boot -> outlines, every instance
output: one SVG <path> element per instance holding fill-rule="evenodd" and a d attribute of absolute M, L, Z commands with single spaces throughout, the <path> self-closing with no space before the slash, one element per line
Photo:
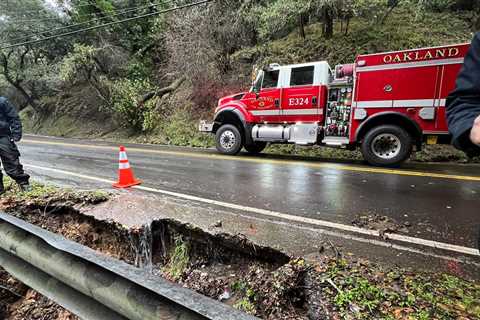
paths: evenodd
<path fill-rule="evenodd" d="M 31 185 L 27 182 L 28 183 L 23 183 L 19 184 L 20 190 L 23 192 L 30 192 L 32 189 Z"/>

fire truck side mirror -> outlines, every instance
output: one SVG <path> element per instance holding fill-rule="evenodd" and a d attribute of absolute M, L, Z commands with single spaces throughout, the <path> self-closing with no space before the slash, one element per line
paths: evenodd
<path fill-rule="evenodd" d="M 255 80 L 253 81 L 251 91 L 252 92 L 256 94 L 256 98 L 258 99 L 261 88 L 264 72 L 263 71 L 259 71 Z"/>
<path fill-rule="evenodd" d="M 259 91 L 258 87 L 254 84 L 252 87 L 252 92 L 255 93 L 256 99 L 259 99 Z"/>
<path fill-rule="evenodd" d="M 252 84 L 252 86 L 250 91 L 254 93 L 255 93 L 256 97 L 257 100 L 259 97 L 259 90 L 257 85 L 254 81 Z"/>

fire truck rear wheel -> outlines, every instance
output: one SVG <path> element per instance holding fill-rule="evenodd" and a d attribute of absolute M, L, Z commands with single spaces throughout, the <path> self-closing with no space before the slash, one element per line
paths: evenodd
<path fill-rule="evenodd" d="M 412 151 L 413 142 L 409 133 L 401 127 L 393 125 L 383 125 L 372 129 L 365 135 L 361 148 L 364 159 L 371 164 L 377 166 L 398 166 L 407 159 L 408 159 Z"/>
<path fill-rule="evenodd" d="M 242 140 L 242 136 L 240 132 L 236 126 L 229 124 L 225 124 L 218 129 L 216 133 L 216 147 L 219 152 L 223 154 L 231 155 L 235 155 L 239 153 L 242 148 L 243 144 Z"/>
<path fill-rule="evenodd" d="M 251 144 L 246 144 L 244 147 L 247 152 L 252 154 L 256 154 L 260 153 L 264 150 L 267 145 L 267 143 L 266 142 L 256 141 L 258 142 L 254 142 Z"/>

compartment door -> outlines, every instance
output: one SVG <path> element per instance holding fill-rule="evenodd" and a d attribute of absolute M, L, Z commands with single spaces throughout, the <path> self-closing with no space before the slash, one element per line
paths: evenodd
<path fill-rule="evenodd" d="M 356 108 L 393 108 L 393 94 L 396 78 L 395 70 L 386 70 L 364 71 L 359 70 L 357 74 L 355 94 Z"/>
<path fill-rule="evenodd" d="M 395 71 L 396 77 L 396 82 L 393 88 L 393 107 L 398 111 L 404 113 L 419 124 L 423 131 L 436 131 L 436 120 L 438 116 L 438 109 L 435 104 L 438 93 L 438 89 L 440 76 L 441 66 L 423 66 L 421 67 L 399 69 Z"/>

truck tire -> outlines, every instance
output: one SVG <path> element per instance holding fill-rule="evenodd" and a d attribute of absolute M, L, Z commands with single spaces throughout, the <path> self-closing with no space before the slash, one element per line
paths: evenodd
<path fill-rule="evenodd" d="M 216 148 L 220 153 L 230 155 L 235 155 L 239 153 L 242 148 L 243 144 L 242 136 L 240 132 L 236 126 L 229 124 L 224 124 L 217 130 L 215 138 L 216 142 Z"/>
<path fill-rule="evenodd" d="M 376 166 L 393 167 L 399 165 L 411 156 L 413 142 L 409 133 L 401 127 L 394 125 L 382 125 L 374 128 L 367 132 L 362 142 L 361 149 L 364 159 L 369 163 Z"/>
<path fill-rule="evenodd" d="M 247 152 L 251 154 L 256 154 L 260 153 L 266 148 L 267 144 L 266 142 L 256 141 L 258 142 L 252 142 L 252 144 L 246 144 L 244 147 Z"/>

